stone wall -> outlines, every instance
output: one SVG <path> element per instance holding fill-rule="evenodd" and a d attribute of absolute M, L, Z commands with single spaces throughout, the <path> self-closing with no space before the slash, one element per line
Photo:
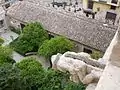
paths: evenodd
<path fill-rule="evenodd" d="M 101 63 L 96 60 L 92 59 L 89 55 L 89 57 L 83 57 L 85 56 L 81 54 L 83 53 L 78 53 L 78 54 L 73 52 L 69 52 L 65 54 L 65 57 L 69 57 L 72 58 L 83 61 L 84 62 L 89 65 L 91 65 L 91 66 L 100 68 L 104 69 L 105 68 L 105 64 Z"/>
<path fill-rule="evenodd" d="M 82 53 L 67 52 L 62 55 L 62 54 L 53 55 L 51 59 L 52 63 L 52 68 L 55 69 L 59 70 L 63 72 L 69 71 L 67 72 L 69 72 L 71 76 L 70 77 L 71 80 L 77 83 L 81 82 L 88 85 L 88 84 L 93 83 L 97 83 L 99 79 L 102 74 L 104 65 L 96 61 L 96 63 L 94 60 L 90 59 L 90 55 L 86 53 L 80 52 Z M 93 66 L 93 65 L 94 62 L 94 65 L 97 65 L 95 66 Z"/>

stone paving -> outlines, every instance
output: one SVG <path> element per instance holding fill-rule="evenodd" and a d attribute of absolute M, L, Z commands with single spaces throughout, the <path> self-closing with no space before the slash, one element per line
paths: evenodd
<path fill-rule="evenodd" d="M 3 46 L 9 45 L 9 43 L 16 39 L 19 35 L 13 32 L 8 30 L 9 31 L 3 32 L 2 32 L 0 37 L 4 39 L 5 43 L 4 41 Z"/>
<path fill-rule="evenodd" d="M 14 51 L 13 52 L 13 59 L 17 62 L 19 62 L 25 57 L 23 56 L 18 53 Z"/>
<path fill-rule="evenodd" d="M 4 39 L 5 43 L 4 41 L 3 46 L 9 45 L 10 41 L 11 42 L 19 36 L 19 35 L 11 31 L 5 31 L 7 32 L 2 32 L 0 36 L 0 37 Z M 18 62 L 25 57 L 23 57 L 23 56 L 18 53 L 14 51 L 13 52 L 13 59 L 17 62 Z M 2 31 L 2 30 L 1 29 L 1 31 Z"/>

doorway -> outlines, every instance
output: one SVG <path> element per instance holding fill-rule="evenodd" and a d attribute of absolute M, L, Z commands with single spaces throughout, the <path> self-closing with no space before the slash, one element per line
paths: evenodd
<path fill-rule="evenodd" d="M 88 0 L 88 9 L 93 9 L 93 1 L 92 0 Z"/>

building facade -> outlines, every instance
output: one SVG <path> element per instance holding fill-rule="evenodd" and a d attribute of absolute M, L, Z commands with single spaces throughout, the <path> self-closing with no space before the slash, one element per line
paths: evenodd
<path fill-rule="evenodd" d="M 111 24 L 118 25 L 118 24 L 120 20 L 120 12 L 119 14 L 120 8 L 120 0 L 83 0 L 83 8 L 86 9 L 91 9 L 92 11 L 98 13 L 95 15 L 102 16 L 103 19 L 104 16 L 104 22 L 109 23 L 107 24 Z M 101 17 L 99 17 L 100 18 L 101 20 Z"/>
<path fill-rule="evenodd" d="M 81 51 L 85 51 L 92 52 L 93 50 L 97 50 L 104 53 L 107 48 L 108 47 L 116 32 L 116 27 L 112 26 L 105 26 L 104 23 L 102 23 L 94 19 L 92 19 L 85 17 L 82 16 L 78 17 L 73 14 L 69 13 L 66 13 L 62 11 L 58 11 L 55 9 L 50 7 L 46 7 L 42 5 L 37 5 L 29 2 L 23 1 L 22 1 L 15 4 L 9 8 L 6 14 L 6 18 L 7 17 L 10 19 L 7 21 L 11 23 L 8 25 L 13 25 L 18 27 L 21 28 L 28 22 L 32 22 L 37 21 L 41 23 L 50 34 L 56 36 L 56 35 L 60 35 L 64 36 L 69 39 L 75 42 L 76 46 L 76 50 L 79 52 Z"/>

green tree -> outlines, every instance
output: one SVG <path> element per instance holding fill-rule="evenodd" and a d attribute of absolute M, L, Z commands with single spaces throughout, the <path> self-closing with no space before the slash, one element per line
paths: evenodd
<path fill-rule="evenodd" d="M 45 76 L 44 81 L 41 87 L 39 87 L 39 90 L 63 90 L 65 86 L 69 80 L 69 73 L 65 73 L 58 71 L 56 71 L 51 69 L 47 71 L 46 72 Z"/>
<path fill-rule="evenodd" d="M 19 37 L 15 42 L 11 43 L 11 45 L 14 49 L 15 47 L 15 50 L 23 54 L 24 54 L 31 51 L 37 51 L 39 47 L 43 42 L 44 41 L 47 39 L 48 39 L 48 34 L 47 33 L 41 24 L 37 22 L 33 23 L 30 23 L 25 26 L 23 30 L 23 34 L 22 32 Z"/>
<path fill-rule="evenodd" d="M 3 64 L 0 66 L 0 90 L 25 90 L 24 88 L 24 84 L 23 86 L 22 81 L 20 77 L 20 70 L 17 68 L 12 66 L 14 65 L 7 63 Z"/>
<path fill-rule="evenodd" d="M 11 49 L 8 47 L 4 47 L 0 46 L 0 65 L 2 65 L 4 63 L 14 63 L 15 62 L 12 58 L 12 49 Z"/>
<path fill-rule="evenodd" d="M 53 69 L 46 70 L 43 68 L 42 67 L 40 63 L 33 58 L 25 58 L 27 59 L 23 59 L 21 62 L 17 63 L 14 65 L 6 63 L 0 66 L 0 90 L 78 90 L 76 89 L 80 90 L 84 90 L 84 85 L 82 84 L 81 83 L 79 87 L 76 83 L 75 85 L 75 83 L 69 84 L 70 80 L 69 79 L 69 73 L 64 73 L 59 71 L 51 70 Z"/>
<path fill-rule="evenodd" d="M 46 56 L 44 57 L 49 58 L 53 55 L 59 53 L 63 53 L 67 51 L 69 51 L 73 49 L 74 45 L 71 41 L 63 37 L 56 37 L 49 40 L 46 40 L 40 47 L 38 51 L 39 55 Z"/>
<path fill-rule="evenodd" d="M 24 59 L 20 62 L 15 65 L 21 70 L 21 76 L 25 83 L 26 81 L 26 84 L 25 84 L 27 88 L 27 90 L 37 90 L 38 86 L 41 86 L 43 82 L 44 78 L 45 71 L 42 67 L 42 66 L 36 59 L 32 58 L 28 58 Z"/>

